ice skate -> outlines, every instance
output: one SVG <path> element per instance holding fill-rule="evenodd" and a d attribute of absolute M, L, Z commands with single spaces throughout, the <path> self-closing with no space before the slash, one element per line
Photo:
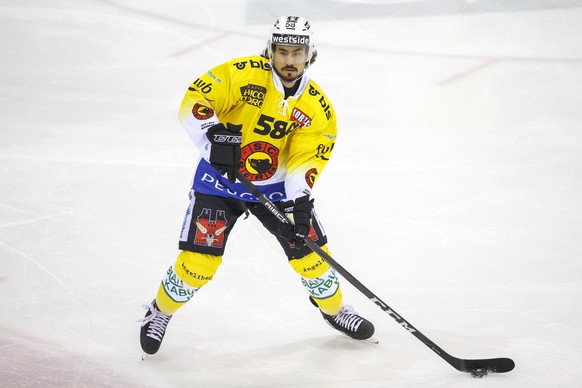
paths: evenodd
<path fill-rule="evenodd" d="M 345 305 L 338 314 L 334 316 L 328 315 L 323 312 L 321 312 L 325 320 L 330 326 L 352 338 L 358 340 L 367 340 L 371 338 L 374 333 L 375 329 L 372 323 L 359 315 L 350 305 Z M 377 342 L 376 340 L 371 342 Z"/>
<path fill-rule="evenodd" d="M 362 317 L 349 305 L 345 305 L 337 315 L 329 315 L 320 310 L 321 313 L 324 319 L 331 327 L 356 340 L 368 340 L 374 343 L 378 343 L 379 342 L 371 337 L 375 331 L 374 325 L 369 321 Z M 310 300 L 317 308 L 317 305 L 311 297 Z"/>
<path fill-rule="evenodd" d="M 144 318 L 140 320 L 141 324 L 140 341 L 142 349 L 146 354 L 153 355 L 159 350 L 162 341 L 165 334 L 166 328 L 172 316 L 163 313 L 158 309 L 155 300 L 151 304 L 143 306 L 148 310 Z"/>

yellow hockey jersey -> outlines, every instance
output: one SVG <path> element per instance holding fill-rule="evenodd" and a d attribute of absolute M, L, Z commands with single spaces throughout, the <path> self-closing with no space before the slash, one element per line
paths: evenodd
<path fill-rule="evenodd" d="M 302 195 L 310 195 L 312 188 L 327 162 L 334 147 L 337 131 L 336 116 L 330 101 L 317 84 L 304 75 L 295 94 L 285 99 L 284 88 L 279 78 L 272 70 L 268 59 L 260 56 L 250 56 L 234 59 L 215 67 L 195 80 L 190 86 L 181 104 L 179 118 L 191 139 L 200 150 L 200 157 L 194 174 L 192 187 L 196 192 L 236 198 L 247 201 L 258 201 L 239 181 L 232 184 L 209 164 L 210 143 L 206 136 L 207 129 L 218 122 L 242 125 L 241 164 L 240 171 L 250 180 L 272 201 L 288 199 L 293 200 Z"/>

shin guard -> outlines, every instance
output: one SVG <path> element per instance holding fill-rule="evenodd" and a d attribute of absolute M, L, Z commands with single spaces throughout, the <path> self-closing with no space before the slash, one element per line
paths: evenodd
<path fill-rule="evenodd" d="M 335 315 L 343 308 L 343 302 L 339 278 L 333 268 L 316 254 L 312 252 L 303 258 L 291 260 L 290 263 L 294 270 L 301 276 L 303 285 L 320 309 L 328 315 Z M 328 253 L 327 246 L 321 248 Z"/>
<path fill-rule="evenodd" d="M 222 256 L 217 256 L 187 251 L 181 251 L 177 258 L 175 264 L 168 269 L 159 287 L 156 299 L 158 307 L 164 314 L 171 315 L 182 306 L 191 299 L 198 290 L 212 279 L 222 261 Z"/>

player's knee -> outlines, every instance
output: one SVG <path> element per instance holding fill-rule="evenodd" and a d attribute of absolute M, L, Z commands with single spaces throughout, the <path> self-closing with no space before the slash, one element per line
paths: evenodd
<path fill-rule="evenodd" d="M 174 268 L 175 273 L 182 281 L 190 286 L 197 288 L 199 288 L 211 281 L 222 261 L 222 257 L 213 255 L 187 251 L 181 251 L 177 258 Z"/>
<path fill-rule="evenodd" d="M 289 263 L 295 271 L 300 275 L 305 278 L 316 278 L 327 272 L 330 267 L 322 258 L 315 253 L 312 252 L 301 258 L 295 259 L 290 260 Z M 331 254 L 326 246 L 322 246 L 322 250 L 329 254 Z"/>
<path fill-rule="evenodd" d="M 198 290 L 212 279 L 222 261 L 222 257 L 186 251 L 182 251 L 178 256 L 174 265 L 169 267 L 159 287 L 156 299 L 158 308 L 167 315 L 171 315 L 192 298 Z"/>

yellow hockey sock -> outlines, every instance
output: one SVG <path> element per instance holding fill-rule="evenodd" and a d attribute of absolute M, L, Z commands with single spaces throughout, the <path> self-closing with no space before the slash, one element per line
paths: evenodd
<path fill-rule="evenodd" d="M 167 315 L 171 315 L 191 299 L 198 290 L 212 279 L 222 261 L 222 257 L 211 255 L 187 251 L 181 251 L 176 260 L 175 264 L 168 269 L 159 287 L 156 299 L 156 303 L 161 312 Z"/>
<path fill-rule="evenodd" d="M 336 274 L 336 271 L 332 268 L 321 258 L 313 252 L 300 259 L 290 260 L 290 264 L 297 273 L 301 276 L 303 285 L 307 290 L 312 298 L 323 312 L 329 315 L 337 315 L 341 310 L 343 306 L 343 301 L 339 278 Z M 321 247 L 326 253 L 330 254 L 326 246 Z"/>

